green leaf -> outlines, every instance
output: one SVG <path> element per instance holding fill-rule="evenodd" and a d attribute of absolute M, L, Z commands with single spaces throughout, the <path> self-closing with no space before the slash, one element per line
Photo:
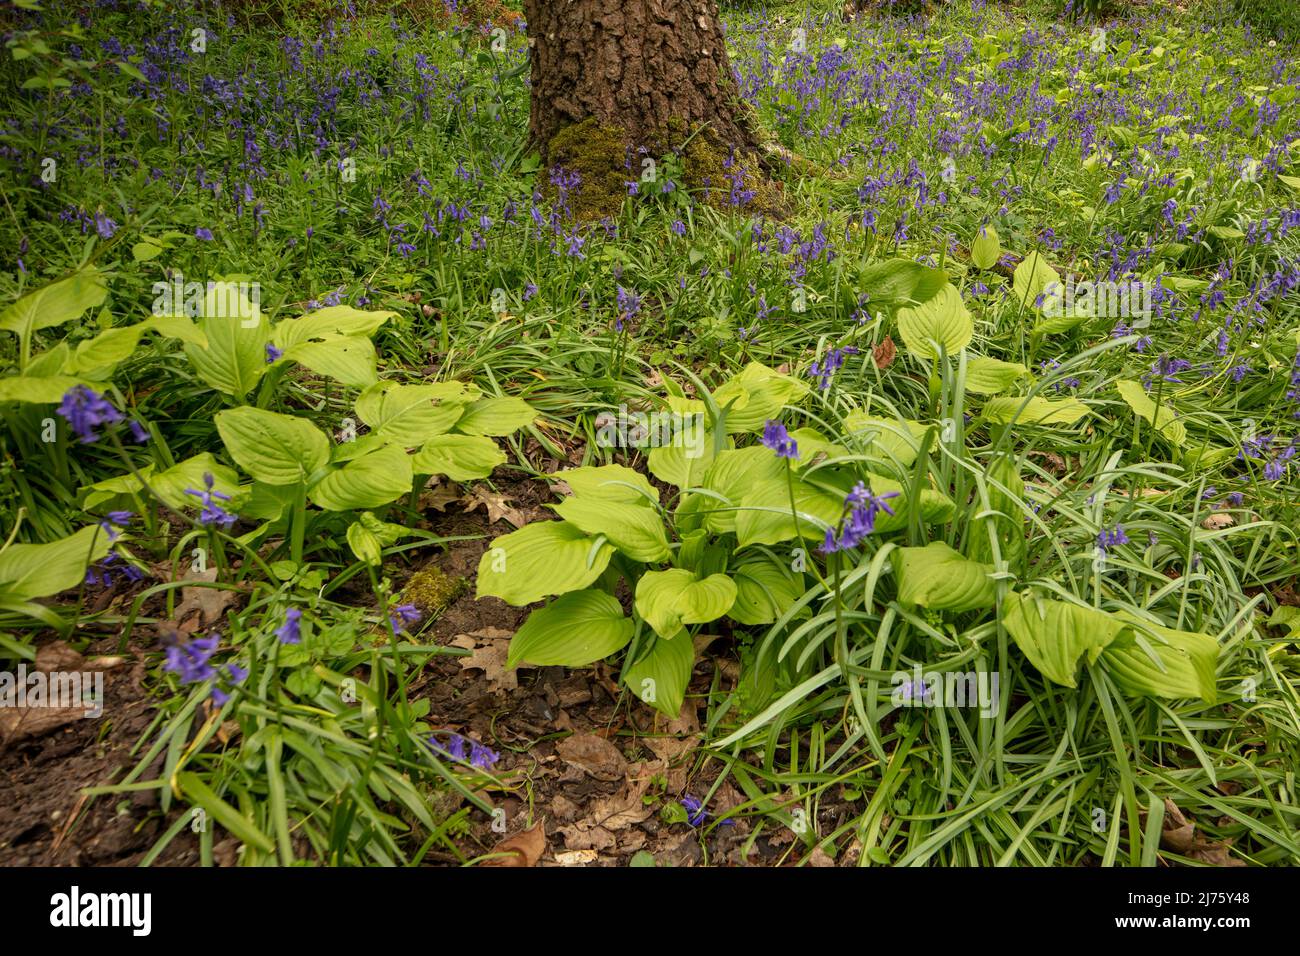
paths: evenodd
<path fill-rule="evenodd" d="M 564 470 L 556 473 L 551 477 L 564 481 L 575 496 L 586 498 L 590 497 L 630 504 L 651 502 L 658 504 L 660 494 L 641 473 L 622 465 L 611 464 L 602 466 L 588 466 Z"/>
<path fill-rule="evenodd" d="M 1059 274 L 1046 261 L 1039 252 L 1035 251 L 1026 256 L 1017 266 L 1013 275 L 1013 288 L 1017 302 L 1022 308 L 1059 312 L 1059 301 L 1064 297 Z M 1043 303 L 1035 305 L 1040 294 L 1044 296 Z"/>
<path fill-rule="evenodd" d="M 369 337 L 390 319 L 397 317 L 397 313 L 390 311 L 362 311 L 347 305 L 340 305 L 322 308 L 300 318 L 282 321 L 276 324 L 273 335 L 273 343 L 283 351 L 294 345 L 316 339 L 349 336 Z"/>
<path fill-rule="evenodd" d="M 1000 240 L 997 231 L 991 226 L 984 226 L 979 231 L 971 247 L 972 262 L 978 269 L 987 270 L 996 264 L 1001 254 Z"/>
<path fill-rule="evenodd" d="M 495 468 L 506 461 L 506 456 L 489 437 L 449 434 L 445 434 L 430 439 L 414 457 L 413 468 L 416 474 L 445 475 L 456 481 L 465 481 L 489 476 Z"/>
<path fill-rule="evenodd" d="M 1106 613 L 1089 607 L 1009 592 L 1004 599 L 1001 608 L 1002 623 L 1030 662 L 1049 679 L 1064 686 L 1077 687 L 1076 674 L 1080 658 L 1086 655 L 1090 662 L 1096 662 L 1103 650 L 1125 630 L 1125 623 Z"/>
<path fill-rule="evenodd" d="M 594 497 L 586 497 L 573 495 L 553 508 L 565 520 L 571 522 L 588 535 L 604 534 L 619 551 L 636 561 L 643 562 L 657 562 L 666 560 L 671 554 L 663 523 L 658 511 L 646 502 L 631 504 Z"/>
<path fill-rule="evenodd" d="M 331 470 L 310 488 L 309 496 L 313 503 L 328 511 L 342 511 L 380 507 L 393 501 L 412 489 L 413 477 L 411 459 L 401 447 L 385 446 L 350 461 L 338 468 Z"/>
<path fill-rule="evenodd" d="M 640 699 L 673 719 L 677 718 L 690 680 L 694 659 L 693 644 L 687 635 L 681 634 L 671 640 L 657 637 L 648 655 L 626 668 L 625 683 Z"/>
<path fill-rule="evenodd" d="M 703 487 L 722 495 L 731 506 L 712 497 L 704 498 L 699 505 L 707 529 L 716 534 L 735 532 L 737 510 L 744 497 L 756 483 L 779 480 L 783 482 L 788 465 L 764 446 L 757 445 L 742 449 L 721 451 L 708 468 L 701 482 Z M 801 454 L 805 446 L 800 443 Z"/>
<path fill-rule="evenodd" d="M 618 600 L 605 592 L 587 589 L 564 594 L 543 608 L 534 611 L 510 641 L 507 666 L 512 667 L 524 662 L 539 666 L 583 666 L 610 656 L 628 644 L 634 631 L 633 621 L 625 616 Z"/>
<path fill-rule="evenodd" d="M 1073 424 L 1090 412 L 1087 406 L 1075 398 L 1051 400 L 1035 396 L 1027 399 L 1023 397 L 1002 397 L 990 399 L 984 406 L 983 414 L 986 419 L 999 424 Z"/>
<path fill-rule="evenodd" d="M 693 573 L 684 569 L 674 568 L 663 571 L 647 571 L 637 583 L 635 603 L 636 610 L 662 638 L 673 638 L 685 625 L 710 622 L 726 615 L 736 601 L 737 586 L 726 574 L 716 573 L 698 581 Z"/>
<path fill-rule="evenodd" d="M 218 431 L 230 455 L 243 470 L 257 480 L 273 485 L 290 485 L 304 482 L 329 462 L 329 443 L 324 433 L 304 419 L 247 406 L 218 413 L 215 417 Z"/>
<path fill-rule="evenodd" d="M 861 287 L 870 294 L 872 303 L 891 309 L 906 305 L 923 303 L 936 296 L 948 282 L 946 274 L 941 270 L 925 266 L 910 259 L 896 258 L 865 267 L 861 273 Z"/>
<path fill-rule="evenodd" d="M 874 417 L 861 410 L 854 410 L 844 417 L 844 427 L 847 432 L 857 436 L 866 443 L 862 452 L 870 459 L 904 469 L 911 466 L 919 453 L 921 439 L 927 431 L 927 426 L 911 420 L 897 420 Z"/>
<path fill-rule="evenodd" d="M 84 379 L 62 375 L 41 376 L 27 375 L 17 375 L 0 379 L 0 402 L 9 401 L 34 404 L 50 404 L 59 403 L 67 391 L 79 385 L 88 384 Z"/>
<path fill-rule="evenodd" d="M 995 395 L 1007 390 L 1028 373 L 1026 367 L 1019 363 L 1007 362 L 983 356 L 972 356 L 967 363 L 965 383 L 966 391 L 974 394 Z"/>
<path fill-rule="evenodd" d="M 224 317 L 212 312 L 205 312 L 205 317 L 199 322 L 199 327 L 207 342 L 206 347 L 187 343 L 185 350 L 187 357 L 197 373 L 211 388 L 237 399 L 242 399 L 257 383 L 267 368 L 265 347 L 268 331 L 265 319 L 259 314 L 255 323 L 252 317 Z"/>
<path fill-rule="evenodd" d="M 791 500 L 786 480 L 769 479 L 759 482 L 742 498 L 740 511 L 736 513 L 735 524 L 738 548 L 756 544 L 776 544 L 796 538 L 799 534 L 819 540 L 823 538 L 827 527 L 838 523 L 843 511 L 842 497 L 829 493 L 798 479 L 793 482 L 795 505 L 799 514 L 798 527 L 791 511 Z"/>
<path fill-rule="evenodd" d="M 797 574 L 770 557 L 765 556 L 742 564 L 732 572 L 737 591 L 736 599 L 728 613 L 729 617 L 742 625 L 760 625 L 773 623 L 793 605 L 804 593 L 805 585 L 802 574 Z"/>
<path fill-rule="evenodd" d="M 728 434 L 761 432 L 767 420 L 777 418 L 786 404 L 794 404 L 808 393 L 810 385 L 800 380 L 776 371 L 756 361 L 751 361 L 741 372 L 731 377 L 712 394 L 717 405 L 724 408 L 730 403 L 735 402 L 726 416 L 726 430 Z"/>
<path fill-rule="evenodd" d="M 714 457 L 714 436 L 712 432 L 705 432 L 700 447 L 686 447 L 685 440 L 681 434 L 674 435 L 672 446 L 652 448 L 646 456 L 646 465 L 651 474 L 668 484 L 674 485 L 683 490 L 701 485 Z"/>
<path fill-rule="evenodd" d="M 899 331 L 907 348 L 922 359 L 938 360 L 940 345 L 948 355 L 953 355 L 965 347 L 973 338 L 974 324 L 957 288 L 948 283 L 930 300 L 918 305 L 899 308 L 897 316 Z"/>
<path fill-rule="evenodd" d="M 404 526 L 380 521 L 370 511 L 365 511 L 348 527 L 347 540 L 355 555 L 361 560 L 376 567 L 380 565 L 382 557 L 382 549 L 391 545 L 403 537 L 411 536 L 412 532 Z"/>
<path fill-rule="evenodd" d="M 6 601 L 22 601 L 51 596 L 80 585 L 84 579 L 88 567 L 105 556 L 111 547 L 107 534 L 97 525 L 89 525 L 60 540 L 46 544 L 12 543 L 0 552 L 0 598 Z"/>
<path fill-rule="evenodd" d="M 978 524 L 974 519 L 968 533 L 968 555 L 975 561 L 990 564 L 994 561 L 993 548 L 989 536 L 988 523 L 992 524 L 1001 557 L 1012 570 L 1022 568 L 1026 551 L 1025 522 L 1022 507 L 1025 486 L 1017 470 L 1014 460 L 1008 456 L 1000 456 L 989 465 L 987 486 L 990 511 L 995 513 L 978 516 Z"/>
<path fill-rule="evenodd" d="M 360 419 L 386 441 L 409 449 L 448 432 L 478 391 L 458 382 L 416 385 L 402 385 L 385 380 L 367 389 L 356 400 L 355 409 Z"/>
<path fill-rule="evenodd" d="M 895 575 L 898 579 L 898 599 L 905 604 L 913 604 L 935 610 L 963 611 L 991 607 L 996 603 L 996 586 L 988 575 L 995 569 L 989 565 L 968 559 L 943 542 L 935 541 L 923 547 L 904 547 L 895 549 L 890 555 Z"/>
<path fill-rule="evenodd" d="M 495 596 L 515 606 L 522 606 L 549 596 L 562 594 L 587 587 L 603 573 L 614 551 L 612 545 L 584 535 L 574 524 L 563 521 L 544 521 L 530 523 L 523 528 L 495 539 L 480 560 L 477 579 L 477 597 Z"/>
<path fill-rule="evenodd" d="M 1121 612 L 1118 616 L 1130 626 L 1102 652 L 1101 661 L 1108 674 L 1123 688 L 1133 694 L 1177 699 L 1198 698 L 1212 704 L 1217 698 L 1215 676 L 1219 645 L 1213 638 L 1202 633 L 1175 630 L 1144 621 L 1132 614 Z"/>
<path fill-rule="evenodd" d="M 518 398 L 506 397 L 480 399 L 467 407 L 463 416 L 456 423 L 455 427 L 458 432 L 468 435 L 503 437 L 529 425 L 538 417 L 536 410 Z"/>
<path fill-rule="evenodd" d="M 1137 415 L 1155 427 L 1161 435 L 1177 446 L 1182 446 L 1186 441 L 1186 429 L 1182 422 L 1177 420 L 1175 412 L 1165 402 L 1158 406 L 1148 395 L 1139 382 L 1131 380 L 1118 380 L 1114 385 L 1122 398 Z"/>
<path fill-rule="evenodd" d="M 102 305 L 108 293 L 101 274 L 91 266 L 68 278 L 49 284 L 21 298 L 0 313 L 0 330 L 10 331 L 22 338 L 29 336 L 31 332 L 60 325 L 76 319 L 88 309 Z"/>
<path fill-rule="evenodd" d="M 332 378 L 347 386 L 364 388 L 377 383 L 377 357 L 373 343 L 367 338 L 353 336 L 335 338 L 322 341 L 301 342 L 286 349 L 281 357 L 281 361 L 296 362 L 319 374 Z"/>
<path fill-rule="evenodd" d="M 181 794 L 194 805 L 202 808 L 227 831 L 242 842 L 269 854 L 274 852 L 275 844 L 244 815 L 223 800 L 194 772 L 182 771 L 175 774 L 176 784 Z"/>

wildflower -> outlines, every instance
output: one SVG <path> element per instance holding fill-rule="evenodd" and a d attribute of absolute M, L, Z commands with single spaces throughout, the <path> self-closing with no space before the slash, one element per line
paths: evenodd
<path fill-rule="evenodd" d="M 105 533 L 110 543 L 115 542 L 120 536 L 120 529 L 128 525 L 133 515 L 131 511 L 113 511 L 108 513 L 105 521 L 100 522 L 100 527 Z"/>
<path fill-rule="evenodd" d="M 204 478 L 205 490 L 185 489 L 184 493 L 199 498 L 202 509 L 198 519 L 203 526 L 219 525 L 227 529 L 237 520 L 237 516 L 224 510 L 220 505 L 216 503 L 216 499 L 223 501 L 231 501 L 231 496 L 214 490 L 215 479 L 211 472 L 204 472 Z"/>
<path fill-rule="evenodd" d="M 395 607 L 389 618 L 390 627 L 395 635 L 407 631 L 409 627 L 419 622 L 422 616 L 420 611 L 413 604 L 404 604 Z"/>
<path fill-rule="evenodd" d="M 886 503 L 887 499 L 898 496 L 898 492 L 891 492 L 877 496 L 860 480 L 845 498 L 844 505 L 845 513 L 837 536 L 835 527 L 828 528 L 821 550 L 827 554 L 854 548 L 867 536 L 873 533 L 876 519 L 882 511 L 892 516 L 896 512 Z"/>
<path fill-rule="evenodd" d="M 491 769 L 499 759 L 499 754 L 478 741 L 471 741 L 471 751 L 469 760 L 472 766 L 485 770 Z"/>
<path fill-rule="evenodd" d="M 266 364 L 271 364 L 279 360 L 283 356 L 283 351 L 270 343 L 265 344 Z"/>
<path fill-rule="evenodd" d="M 196 227 L 195 232 L 195 238 L 202 241 L 212 241 L 214 238 L 212 231 L 205 227 Z"/>
<path fill-rule="evenodd" d="M 284 623 L 275 631 L 275 635 L 282 644 L 296 645 L 301 643 L 301 611 L 297 608 L 289 608 L 286 613 Z"/>
<path fill-rule="evenodd" d="M 95 442 L 99 437 L 95 430 L 99 426 L 121 422 L 122 416 L 107 399 L 86 386 L 79 385 L 69 389 L 65 394 L 56 412 L 66 420 L 81 442 L 87 444 Z"/>
<path fill-rule="evenodd" d="M 1107 530 L 1104 527 L 1097 537 L 1097 546 L 1104 552 L 1115 546 L 1130 543 L 1130 540 L 1124 530 L 1122 525 L 1117 524 L 1113 530 Z"/>
<path fill-rule="evenodd" d="M 132 419 L 129 423 L 132 439 L 138 444 L 145 444 L 150 440 L 151 436 L 149 432 L 141 422 L 137 419 Z"/>
<path fill-rule="evenodd" d="M 210 659 L 217 650 L 220 640 L 220 633 L 214 632 L 205 638 L 195 637 L 187 641 L 176 640 L 167 647 L 163 669 L 176 674 L 183 685 L 205 681 L 217 675 L 215 669 L 210 663 Z"/>
<path fill-rule="evenodd" d="M 618 286 L 617 302 L 619 313 L 615 326 L 616 330 L 622 332 L 625 322 L 635 317 L 639 312 L 641 305 L 641 297 L 634 292 Z"/>
<path fill-rule="evenodd" d="M 847 355 L 856 354 L 859 350 L 851 345 L 847 347 L 831 349 L 824 357 L 821 363 L 814 362 L 808 374 L 819 379 L 819 388 L 824 391 L 829 387 L 832 376 L 841 368 Z"/>
<path fill-rule="evenodd" d="M 775 453 L 777 457 L 795 460 L 799 459 L 797 444 L 791 437 L 783 424 L 775 420 L 768 420 L 765 424 L 764 433 L 760 443 Z"/>
<path fill-rule="evenodd" d="M 713 815 L 704 809 L 703 803 L 697 798 L 690 794 L 680 799 L 680 804 L 687 812 L 687 821 L 691 827 L 699 827 L 705 822 L 707 818 Z M 722 820 L 720 825 L 729 826 L 734 825 L 735 821 L 731 819 Z"/>

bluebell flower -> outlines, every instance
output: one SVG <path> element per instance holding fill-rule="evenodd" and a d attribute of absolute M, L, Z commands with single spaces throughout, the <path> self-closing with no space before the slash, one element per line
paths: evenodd
<path fill-rule="evenodd" d="M 231 496 L 214 490 L 215 478 L 210 472 L 205 472 L 204 477 L 205 489 L 201 491 L 193 489 L 185 489 L 184 493 L 199 498 L 202 509 L 198 519 L 201 525 L 210 526 L 216 525 L 227 529 L 233 525 L 237 519 L 237 515 L 227 512 L 218 504 L 216 500 L 227 501 L 231 500 Z"/>
<path fill-rule="evenodd" d="M 301 643 L 301 611 L 297 608 L 290 608 L 286 611 L 284 623 L 275 631 L 275 635 L 281 643 L 293 645 Z"/>
<path fill-rule="evenodd" d="M 773 451 L 778 457 L 797 460 L 799 456 L 796 440 L 792 439 L 784 425 L 777 420 L 767 420 L 765 426 L 761 444 Z"/>
<path fill-rule="evenodd" d="M 77 385 L 67 391 L 57 409 L 58 414 L 66 420 L 81 442 L 87 444 L 95 442 L 99 437 L 95 429 L 103 425 L 116 423 L 122 420 L 122 416 L 106 398 L 84 385 Z"/>

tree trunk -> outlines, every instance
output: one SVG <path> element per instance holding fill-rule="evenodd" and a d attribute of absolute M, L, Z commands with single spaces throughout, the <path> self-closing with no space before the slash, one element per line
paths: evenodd
<path fill-rule="evenodd" d="M 634 147 L 655 144 L 673 119 L 692 131 L 703 123 L 717 142 L 752 150 L 756 147 L 733 80 L 715 0 L 524 0 L 531 55 L 530 134 L 544 156 L 553 137 L 564 128 L 591 118 L 603 126 L 621 129 L 626 142 Z"/>

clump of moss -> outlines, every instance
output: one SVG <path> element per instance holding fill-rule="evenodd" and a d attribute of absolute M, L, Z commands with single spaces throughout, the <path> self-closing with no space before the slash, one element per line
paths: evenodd
<path fill-rule="evenodd" d="M 415 574 L 407 583 L 401 594 L 400 603 L 413 605 L 425 616 L 437 616 L 468 590 L 468 582 L 463 578 L 448 574 L 436 566 L 430 565 Z"/>
<path fill-rule="evenodd" d="M 564 128 L 554 136 L 548 145 L 547 154 L 550 165 L 578 175 L 579 188 L 567 196 L 569 211 L 581 223 L 617 214 L 627 193 L 626 182 L 632 177 L 627 168 L 629 152 L 624 131 L 617 126 L 603 126 L 593 117 Z M 557 188 L 548 178 L 542 188 L 545 196 L 553 201 L 557 198 Z"/>
<path fill-rule="evenodd" d="M 627 195 L 627 183 L 640 177 L 642 155 L 648 155 L 657 160 L 673 154 L 681 160 L 683 186 L 704 203 L 721 208 L 730 205 L 732 182 L 728 175 L 743 174 L 743 188 L 753 193 L 745 208 L 770 216 L 782 217 L 787 209 L 780 185 L 768 176 L 757 153 L 737 150 L 733 158 L 731 147 L 718 141 L 707 128 L 673 120 L 646 148 L 646 154 L 631 144 L 621 127 L 600 124 L 594 117 L 561 129 L 547 145 L 548 166 L 577 174 L 579 187 L 566 195 L 569 213 L 580 223 L 617 215 Z M 548 177 L 541 185 L 542 194 L 553 203 L 559 198 L 558 188 Z"/>

